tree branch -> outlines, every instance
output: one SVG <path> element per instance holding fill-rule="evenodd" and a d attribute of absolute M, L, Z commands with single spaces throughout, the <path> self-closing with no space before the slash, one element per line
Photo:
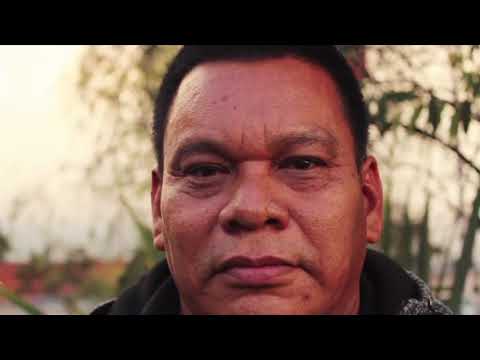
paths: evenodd
<path fill-rule="evenodd" d="M 480 176 L 480 167 L 476 166 L 472 161 L 466 158 L 466 157 L 457 147 L 447 143 L 439 138 L 417 127 L 411 127 L 407 125 L 399 124 L 404 128 L 411 131 L 412 129 L 416 133 L 435 141 L 454 152 L 462 161 L 472 169 Z"/>

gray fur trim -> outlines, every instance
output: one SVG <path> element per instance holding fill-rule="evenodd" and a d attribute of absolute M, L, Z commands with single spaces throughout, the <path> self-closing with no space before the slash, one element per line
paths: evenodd
<path fill-rule="evenodd" d="M 453 315 L 453 312 L 444 304 L 440 300 L 435 299 L 431 291 L 426 283 L 413 273 L 406 270 L 407 275 L 416 283 L 419 289 L 420 295 L 420 299 L 409 299 L 404 306 L 398 315 Z"/>

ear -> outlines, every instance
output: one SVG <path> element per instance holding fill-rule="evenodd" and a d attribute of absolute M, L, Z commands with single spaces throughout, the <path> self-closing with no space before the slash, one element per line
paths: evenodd
<path fill-rule="evenodd" d="M 362 165 L 361 176 L 362 174 L 362 192 L 364 200 L 364 208 L 366 216 L 366 236 L 368 243 L 373 244 L 380 240 L 383 228 L 383 190 L 377 162 L 375 158 L 369 155 Z"/>
<path fill-rule="evenodd" d="M 163 176 L 158 168 L 153 170 L 152 171 L 151 200 L 152 213 L 153 223 L 153 232 L 154 244 L 157 249 L 161 251 L 165 251 L 165 243 L 163 233 L 163 224 L 161 210 L 161 197 Z"/>

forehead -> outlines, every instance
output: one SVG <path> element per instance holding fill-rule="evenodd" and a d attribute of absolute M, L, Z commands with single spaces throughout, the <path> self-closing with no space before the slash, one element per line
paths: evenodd
<path fill-rule="evenodd" d="M 338 142 L 352 142 L 342 100 L 334 81 L 328 72 L 321 67 L 293 57 L 251 61 L 226 61 L 205 63 L 194 68 L 184 79 L 180 85 L 170 111 L 169 122 L 166 135 L 166 148 L 173 146 L 186 139 L 197 136 L 204 138 L 210 136 L 220 141 L 235 142 L 240 140 L 246 142 L 250 141 L 256 145 L 268 142 L 269 137 L 278 137 L 282 132 L 289 133 L 296 131 L 321 131 L 332 134 Z"/>

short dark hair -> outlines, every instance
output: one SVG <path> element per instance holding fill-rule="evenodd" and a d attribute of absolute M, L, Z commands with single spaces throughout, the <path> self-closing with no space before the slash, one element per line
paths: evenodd
<path fill-rule="evenodd" d="M 219 61 L 252 61 L 290 56 L 302 59 L 325 69 L 332 77 L 336 83 L 342 97 L 355 143 L 355 155 L 358 168 L 366 158 L 368 139 L 368 128 L 369 122 L 366 108 L 359 83 L 347 61 L 335 46 L 302 46 L 266 45 L 253 46 L 235 45 L 223 46 L 187 45 L 182 47 L 168 68 L 155 101 L 153 129 L 152 135 L 156 159 L 159 167 L 163 168 L 164 139 L 167 126 L 169 111 L 181 83 L 185 76 L 195 67 L 204 63 Z"/>

